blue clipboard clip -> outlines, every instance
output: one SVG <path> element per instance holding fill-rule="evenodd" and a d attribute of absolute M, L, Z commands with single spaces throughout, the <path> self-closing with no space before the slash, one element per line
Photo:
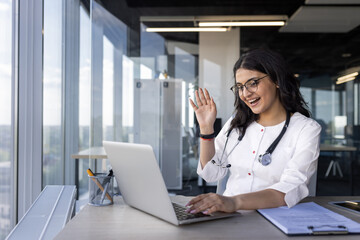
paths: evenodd
<path fill-rule="evenodd" d="M 308 226 L 308 229 L 311 230 L 313 235 L 328 235 L 335 234 L 337 235 L 348 234 L 349 232 L 346 226 L 340 225 L 335 226 L 331 225 L 321 225 L 317 226 Z"/>

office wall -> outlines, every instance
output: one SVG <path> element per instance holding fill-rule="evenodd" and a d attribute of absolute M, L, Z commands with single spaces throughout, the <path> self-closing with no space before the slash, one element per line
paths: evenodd
<path fill-rule="evenodd" d="M 232 115 L 233 111 L 234 96 L 230 90 L 230 88 L 234 83 L 232 71 L 233 66 L 240 56 L 240 29 L 236 28 L 228 32 L 218 32 L 220 33 L 212 32 L 201 32 L 199 35 L 199 87 L 203 87 L 207 88 L 213 97 L 216 104 L 218 113 L 217 117 L 222 119 L 222 124 L 224 124 L 228 118 Z"/>

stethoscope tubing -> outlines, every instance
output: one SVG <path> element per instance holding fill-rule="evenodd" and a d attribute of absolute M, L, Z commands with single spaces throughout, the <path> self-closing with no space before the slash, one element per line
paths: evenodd
<path fill-rule="evenodd" d="M 287 114 L 285 123 L 279 135 L 269 147 L 265 152 L 264 154 L 260 154 L 258 160 L 263 166 L 267 166 L 268 165 L 272 162 L 271 155 L 287 130 L 290 120 L 290 112 L 286 110 L 286 114 Z M 227 138 L 225 144 L 221 157 L 219 161 L 219 164 L 216 164 L 215 160 L 210 161 L 213 163 L 213 164 L 223 168 L 230 168 L 232 164 L 228 164 L 225 166 L 222 165 L 224 164 L 222 161 L 226 148 L 228 143 L 229 137 L 232 131 L 232 130 L 233 129 L 229 130 L 227 134 Z M 243 139 L 243 135 L 241 133 L 240 135 L 237 142 L 231 150 L 227 156 L 229 156 L 234 150 L 241 141 Z"/>

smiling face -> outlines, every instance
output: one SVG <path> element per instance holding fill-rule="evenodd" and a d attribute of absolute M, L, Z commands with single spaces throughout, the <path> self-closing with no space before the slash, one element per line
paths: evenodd
<path fill-rule="evenodd" d="M 276 84 L 270 79 L 270 77 L 263 73 L 256 71 L 241 68 L 236 71 L 236 83 L 244 85 L 246 82 L 250 82 L 257 79 L 262 78 L 261 80 L 257 81 L 257 90 L 252 93 L 244 87 L 242 94 L 239 93 L 241 100 L 251 109 L 254 114 L 264 115 L 270 113 L 276 113 L 281 108 L 283 108 L 278 96 Z"/>

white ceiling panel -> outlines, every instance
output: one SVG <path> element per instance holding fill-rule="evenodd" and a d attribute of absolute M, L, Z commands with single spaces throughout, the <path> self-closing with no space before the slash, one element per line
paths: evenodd
<path fill-rule="evenodd" d="M 354 6 L 349 7 L 339 6 L 302 6 L 293 14 L 285 26 L 279 29 L 280 32 L 310 32 L 333 33 L 344 33 L 349 31 L 360 25 L 360 7 Z"/>
<path fill-rule="evenodd" d="M 341 5 L 352 4 L 360 4 L 360 0 L 306 0 L 305 3 L 306 4 L 321 4 L 326 5 L 337 4 Z"/>

